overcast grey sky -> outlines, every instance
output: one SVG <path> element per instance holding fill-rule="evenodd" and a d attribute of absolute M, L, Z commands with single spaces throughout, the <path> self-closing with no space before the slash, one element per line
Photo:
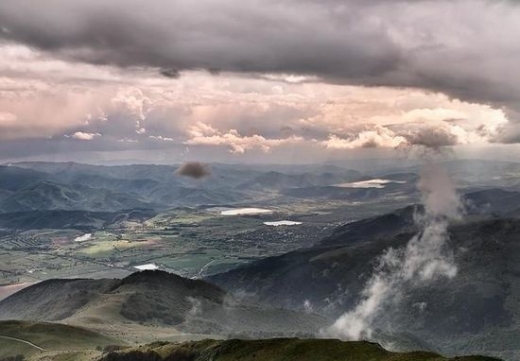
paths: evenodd
<path fill-rule="evenodd" d="M 117 158 L 122 153 L 162 154 L 176 162 L 193 157 L 232 161 L 277 160 L 297 155 L 316 160 L 396 154 L 409 146 L 452 147 L 462 155 L 488 148 L 491 153 L 518 149 L 515 143 L 520 142 L 520 85 L 517 68 L 520 61 L 520 8 L 516 2 L 479 0 L 391 1 L 384 0 L 264 1 L 208 0 L 191 1 L 93 0 L 4 0 L 0 4 L 0 160 L 47 154 L 51 157 L 100 151 Z"/>

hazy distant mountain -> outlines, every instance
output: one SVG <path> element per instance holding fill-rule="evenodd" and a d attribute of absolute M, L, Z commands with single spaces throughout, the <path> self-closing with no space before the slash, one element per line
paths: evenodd
<path fill-rule="evenodd" d="M 189 180 L 175 175 L 176 167 L 170 166 L 143 165 L 121 166 L 97 166 L 73 163 L 21 163 L 14 166 L 0 167 L 0 212 L 19 212 L 37 210 L 76 210 L 110 212 L 135 208 L 160 208 L 175 206 L 209 204 L 227 204 L 243 200 L 247 198 L 243 193 L 234 190 L 233 186 L 244 181 L 245 171 L 237 177 L 237 172 L 216 170 L 210 182 Z"/>
<path fill-rule="evenodd" d="M 236 165 L 212 164 L 207 178 L 197 180 L 176 174 L 177 166 L 148 165 L 102 166 L 73 163 L 26 162 L 0 167 L 0 212 L 6 213 L 39 210 L 74 210 L 110 212 L 135 208 L 151 208 L 160 209 L 177 206 L 221 205 L 236 204 L 253 201 L 258 198 L 286 197 L 280 191 L 297 188 L 306 193 L 306 187 L 316 187 L 352 181 L 363 178 L 361 173 L 332 166 L 303 166 L 299 172 L 294 167 L 278 166 L 276 171 L 272 171 L 267 168 Z M 309 194 L 311 198 L 317 195 Z"/>
<path fill-rule="evenodd" d="M 10 212 L 15 212 L 41 210 L 58 210 L 115 211 L 124 209 L 141 208 L 153 208 L 153 204 L 139 200 L 132 196 L 124 193 L 116 193 L 108 190 L 79 185 L 64 185 L 47 182 L 33 184 L 21 189 L 5 198 L 0 203 L 0 211 L 5 213 Z"/>
<path fill-rule="evenodd" d="M 350 170 L 342 170 L 342 171 L 318 173 L 286 174 L 274 171 L 270 171 L 245 182 L 238 187 L 241 189 L 287 189 L 320 186 L 325 186 L 352 181 L 360 179 L 363 175 L 359 172 Z"/>
<path fill-rule="evenodd" d="M 518 188 L 518 180 L 520 176 L 520 163 L 516 162 L 512 162 L 491 160 L 482 160 L 461 159 L 442 162 L 440 162 L 454 180 L 458 186 L 490 186 L 499 187 L 514 186 Z M 385 175 L 391 173 L 408 173 L 419 174 L 425 165 L 415 165 L 407 167 L 398 166 L 392 168 L 388 168 L 382 171 L 378 171 L 371 173 L 376 177 L 382 178 Z"/>
<path fill-rule="evenodd" d="M 520 215 L 520 192 L 510 191 L 494 188 L 486 189 L 465 194 L 463 198 L 467 207 L 468 212 L 478 214 L 492 214 L 498 216 L 516 216 Z"/>
<path fill-rule="evenodd" d="M 47 174 L 28 169 L 21 168 L 12 166 L 0 166 L 0 189 L 6 191 L 16 191 L 45 180 L 50 176 Z"/>
<path fill-rule="evenodd" d="M 27 288 L 5 299 L 0 302 L 0 319 L 11 319 L 45 321 L 58 321 L 87 326 L 105 324 L 109 325 L 130 323 L 167 326 L 189 333 L 220 334 L 224 335 L 231 334 L 268 335 L 313 334 L 326 324 L 325 319 L 315 315 L 278 309 L 266 308 L 240 302 L 228 295 L 220 288 L 204 281 L 187 279 L 161 271 L 143 271 L 129 276 L 121 280 L 113 279 L 91 280 L 85 279 L 63 280 L 48 280 Z"/>

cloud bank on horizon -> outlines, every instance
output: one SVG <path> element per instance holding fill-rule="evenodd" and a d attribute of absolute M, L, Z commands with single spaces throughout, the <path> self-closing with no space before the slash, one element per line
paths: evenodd
<path fill-rule="evenodd" d="M 371 1 L 349 0 L 259 1 L 203 0 L 195 3 L 190 1 L 86 0 L 69 1 L 45 0 L 35 7 L 33 2 L 21 0 L 0 1 L 0 139 L 14 151 L 30 143 L 38 154 L 38 144 L 59 143 L 59 149 L 87 150 L 160 149 L 176 146 L 222 148 L 237 156 L 251 151 L 268 152 L 289 147 L 322 153 L 369 148 L 395 148 L 412 145 L 434 147 L 520 143 L 520 86 L 515 76 L 520 56 L 520 5 L 514 1 L 466 0 Z"/>

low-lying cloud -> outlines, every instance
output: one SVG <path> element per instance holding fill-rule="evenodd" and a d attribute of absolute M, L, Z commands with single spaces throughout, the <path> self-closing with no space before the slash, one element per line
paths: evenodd
<path fill-rule="evenodd" d="M 422 194 L 422 200 L 425 207 L 425 214 L 417 217 L 417 223 L 421 231 L 413 237 L 403 249 L 390 248 L 379 257 L 379 262 L 373 274 L 367 282 L 361 294 L 361 300 L 356 306 L 339 317 L 332 326 L 322 332 L 326 335 L 351 340 L 370 339 L 375 328 L 385 329 L 386 325 L 378 324 L 378 320 L 383 312 L 388 316 L 400 301 L 404 290 L 423 287 L 433 280 L 444 277 L 449 278 L 456 277 L 457 269 L 450 252 L 445 245 L 448 239 L 448 225 L 451 220 L 459 219 L 461 215 L 462 205 L 453 185 L 446 171 L 437 165 L 429 163 L 425 165 L 421 173 L 418 187 Z"/>
<path fill-rule="evenodd" d="M 243 136 L 236 129 L 232 129 L 225 133 L 218 133 L 210 135 L 202 135 L 193 137 L 184 142 L 184 144 L 189 145 L 223 146 L 228 147 L 232 153 L 237 153 L 241 154 L 253 149 L 257 148 L 264 152 L 269 152 L 274 147 L 293 144 L 303 141 L 303 138 L 294 136 L 286 138 L 276 138 L 272 139 L 266 138 L 264 136 L 256 134 L 249 136 Z"/>
<path fill-rule="evenodd" d="M 97 137 L 99 137 L 102 135 L 98 133 L 89 133 L 78 131 L 69 136 L 74 139 L 88 141 L 92 140 Z"/>

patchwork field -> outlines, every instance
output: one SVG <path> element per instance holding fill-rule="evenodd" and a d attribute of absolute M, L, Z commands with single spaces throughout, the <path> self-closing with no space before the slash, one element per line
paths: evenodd
<path fill-rule="evenodd" d="M 328 235 L 333 228 L 349 219 L 355 219 L 379 213 L 397 206 L 399 202 L 394 201 L 362 204 L 331 202 L 301 202 L 270 207 L 274 212 L 265 214 L 222 214 L 224 208 L 218 207 L 173 209 L 141 221 L 120 221 L 86 231 L 74 229 L 43 229 L 14 232 L 0 238 L 0 273 L 3 283 L 0 287 L 0 300 L 23 285 L 51 278 L 63 278 L 86 277 L 92 278 L 121 277 L 137 270 L 143 265 L 152 264 L 161 269 L 189 277 L 201 277 L 231 269 L 254 260 L 287 252 L 303 247 L 308 247 Z"/>

